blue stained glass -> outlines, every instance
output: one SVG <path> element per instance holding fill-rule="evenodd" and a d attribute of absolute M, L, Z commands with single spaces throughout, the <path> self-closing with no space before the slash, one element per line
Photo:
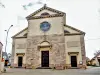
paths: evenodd
<path fill-rule="evenodd" d="M 40 29 L 43 31 L 48 31 L 50 28 L 50 23 L 46 22 L 42 22 L 40 25 Z"/>

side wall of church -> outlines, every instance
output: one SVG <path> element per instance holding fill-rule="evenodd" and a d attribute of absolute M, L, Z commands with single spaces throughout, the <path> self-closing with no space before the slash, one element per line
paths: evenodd
<path fill-rule="evenodd" d="M 71 56 L 76 56 L 77 58 L 77 67 L 78 67 L 82 66 L 80 64 L 80 62 L 84 62 L 82 63 L 86 65 L 85 60 L 85 56 L 84 54 L 84 58 L 82 54 L 86 53 L 85 52 L 85 48 L 83 46 L 84 44 L 82 42 L 82 38 L 81 40 L 82 36 L 80 35 L 66 35 L 65 37 L 65 41 L 66 55 L 66 63 L 70 68 L 71 66 Z M 70 55 L 69 53 L 73 52 L 71 53 L 74 53 Z M 84 36 L 83 37 L 84 39 Z M 76 54 L 77 53 L 79 54 Z"/>
<path fill-rule="evenodd" d="M 81 49 L 82 56 L 83 64 L 86 65 L 86 57 L 85 44 L 84 35 L 81 35 L 80 37 Z"/>
<path fill-rule="evenodd" d="M 14 67 L 18 67 L 18 56 L 19 56 L 23 57 L 22 66 L 23 68 L 25 66 L 26 60 L 26 50 L 27 46 L 26 42 L 26 38 L 17 38 L 13 40 L 15 41 L 15 42 L 13 50 L 14 50 L 14 56 L 13 54 L 14 58 L 14 59 L 13 63 L 14 61 L 13 65 Z M 17 54 L 18 54 L 18 55 L 17 56 Z M 23 54 L 25 55 L 22 55 Z"/>

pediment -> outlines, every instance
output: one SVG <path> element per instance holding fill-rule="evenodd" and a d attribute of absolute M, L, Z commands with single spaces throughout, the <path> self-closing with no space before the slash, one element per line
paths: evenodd
<path fill-rule="evenodd" d="M 58 13 L 50 11 L 46 9 L 42 10 L 41 12 L 39 12 L 35 15 L 33 16 L 43 16 L 43 14 L 46 15 L 51 15 L 58 14 Z"/>
<path fill-rule="evenodd" d="M 28 27 L 24 29 L 13 36 L 12 38 L 16 38 L 21 37 L 19 38 L 26 37 L 27 37 L 27 33 Z"/>
<path fill-rule="evenodd" d="M 86 33 L 80 30 L 75 28 L 68 25 L 64 25 L 64 34 L 84 34 Z"/>
<path fill-rule="evenodd" d="M 61 11 L 55 9 L 45 6 L 43 6 L 43 7 L 34 12 L 25 18 L 29 19 L 33 17 L 40 16 L 44 16 L 41 14 L 52 15 L 64 15 L 65 13 Z"/>

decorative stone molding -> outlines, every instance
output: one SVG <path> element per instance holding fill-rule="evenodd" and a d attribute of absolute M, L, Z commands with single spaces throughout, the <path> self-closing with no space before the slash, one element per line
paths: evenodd
<path fill-rule="evenodd" d="M 63 35 L 68 36 L 66 35 L 70 36 L 81 35 L 81 33 L 66 33 Z"/>
<path fill-rule="evenodd" d="M 44 49 L 46 49 L 51 50 L 52 48 L 52 46 L 50 45 L 46 46 L 38 46 L 38 50 L 40 50 L 40 51 Z"/>
<path fill-rule="evenodd" d="M 51 50 L 52 46 L 48 41 L 45 41 L 41 42 L 38 46 L 38 50 L 48 49 Z"/>
<path fill-rule="evenodd" d="M 69 55 L 74 54 L 78 55 L 80 53 L 78 52 L 68 52 Z"/>
<path fill-rule="evenodd" d="M 64 25 L 64 26 L 76 31 L 80 33 L 67 33 L 65 34 L 74 35 L 72 34 L 77 35 L 81 35 L 79 34 L 84 35 L 85 35 L 85 32 L 82 31 L 73 27 L 68 25 Z"/>
<path fill-rule="evenodd" d="M 41 16 L 36 16 L 28 18 L 28 20 L 36 19 L 49 18 L 56 17 L 60 17 L 64 15 L 60 14 L 55 14 L 53 15 Z"/>
<path fill-rule="evenodd" d="M 26 54 L 24 53 L 16 53 L 17 56 L 21 56 L 19 55 L 23 56 Z"/>
<path fill-rule="evenodd" d="M 55 9 L 45 6 L 41 8 L 28 16 L 25 18 L 29 19 L 41 11 L 45 9 L 56 13 L 60 15 L 65 15 L 65 13 Z"/>

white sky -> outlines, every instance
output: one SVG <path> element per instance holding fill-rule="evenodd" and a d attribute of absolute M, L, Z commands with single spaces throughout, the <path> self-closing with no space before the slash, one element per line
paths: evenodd
<path fill-rule="evenodd" d="M 66 24 L 70 25 L 83 31 L 86 32 L 85 39 L 86 55 L 90 58 L 92 58 L 94 54 L 93 54 L 95 51 L 100 49 L 100 27 L 99 23 L 100 25 L 99 19 L 100 21 L 100 1 L 98 0 L 42 0 L 44 4 L 46 2 L 49 7 L 62 11 L 66 13 Z M 19 19 L 18 21 L 17 17 L 18 15 L 24 17 L 28 16 L 29 14 L 42 7 L 43 5 L 38 4 L 31 6 L 33 7 L 28 7 L 27 10 L 24 10 L 22 6 L 22 5 L 27 4 L 30 2 L 35 2 L 39 0 L 1 0 L 1 1 L 5 6 L 5 8 L 1 8 L 0 6 L 0 38 L 1 42 L 5 45 L 3 46 L 5 47 L 6 32 L 4 30 L 8 29 L 10 25 L 14 24 L 12 25 L 15 25 L 10 29 L 8 38 L 7 51 L 9 53 L 11 52 L 12 44 L 11 36 L 12 36 L 19 31 L 27 26 L 27 20 L 25 19 Z M 4 47 L 3 50 L 4 51 L 5 48 Z"/>

